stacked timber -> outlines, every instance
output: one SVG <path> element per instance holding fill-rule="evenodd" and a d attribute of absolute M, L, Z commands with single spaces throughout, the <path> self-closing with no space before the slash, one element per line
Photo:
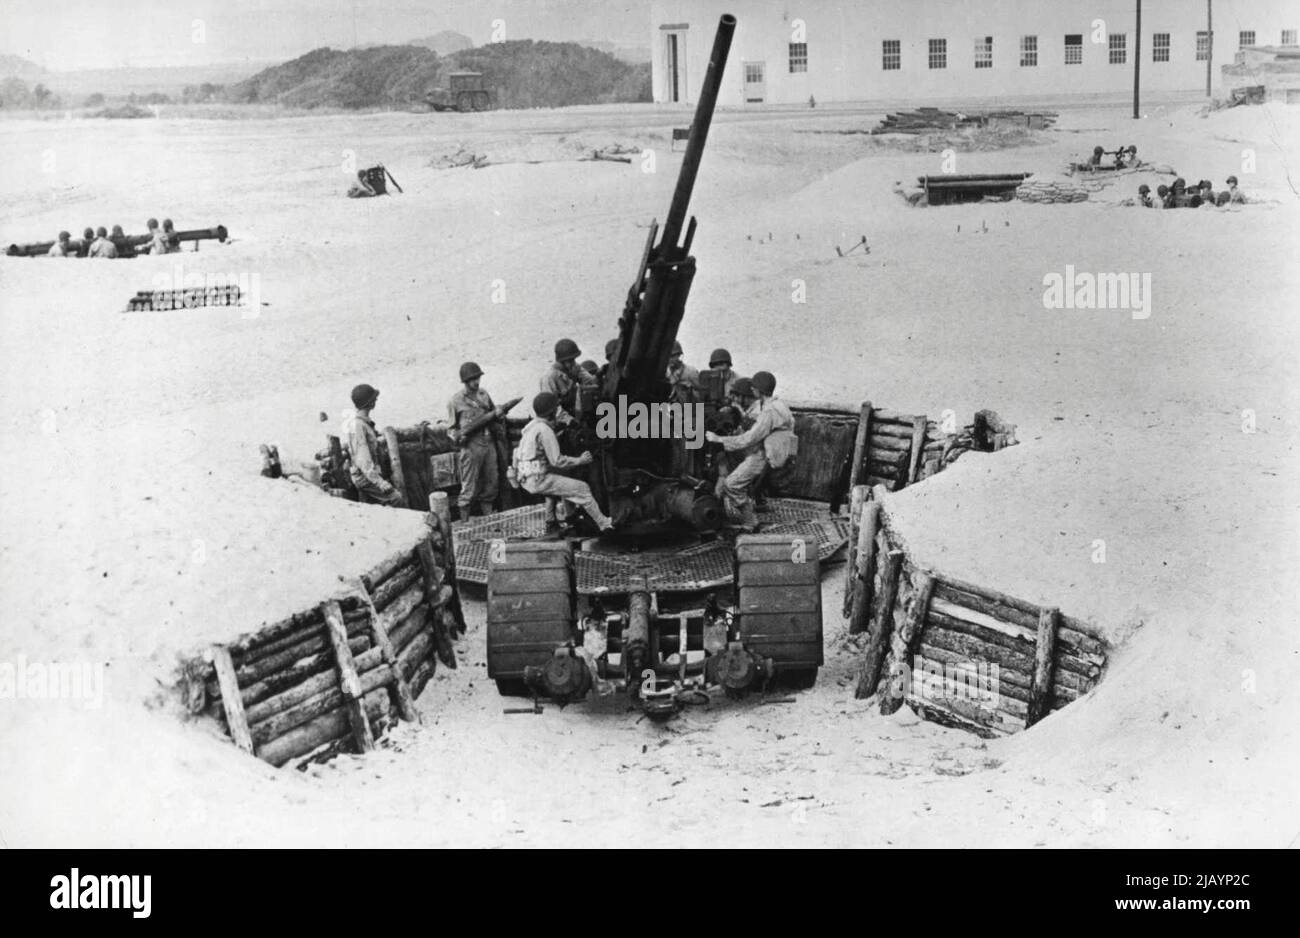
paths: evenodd
<path fill-rule="evenodd" d="M 919 134 L 952 130 L 968 127 L 982 127 L 987 125 L 987 118 L 982 115 L 947 111 L 932 107 L 925 107 L 910 111 L 902 111 L 889 114 L 870 132 L 874 135 L 894 133 L 909 134 Z"/>
<path fill-rule="evenodd" d="M 850 573 L 856 585 L 845 598 L 852 631 L 867 633 L 857 691 L 859 699 L 878 694 L 882 713 L 892 713 L 905 703 L 924 718 L 991 737 L 1019 732 L 1091 691 L 1103 676 L 1108 647 L 1087 623 L 1001 592 L 920 568 L 908 556 L 890 525 L 879 488 L 872 499 L 858 492 L 853 499 L 862 506 L 862 532 Z"/>
<path fill-rule="evenodd" d="M 186 663 L 182 690 L 189 710 L 216 718 L 237 746 L 276 766 L 322 760 L 342 751 L 368 751 L 396 719 L 417 720 L 413 704 L 433 676 L 439 662 L 456 667 L 452 638 L 465 628 L 456 586 L 449 520 L 432 516 L 430 535 L 413 547 L 394 554 L 352 582 L 347 592 L 228 643 L 207 648 L 200 658 Z"/>
<path fill-rule="evenodd" d="M 902 488 L 916 479 L 911 476 L 915 440 L 919 438 L 923 443 L 927 424 L 926 418 L 880 408 L 871 408 L 865 456 L 866 473 L 862 481 L 869 485 L 882 485 L 891 492 Z"/>
<path fill-rule="evenodd" d="M 1058 204 L 1087 201 L 1092 193 L 1101 191 L 1104 187 L 1104 183 L 1096 181 L 1085 181 L 1045 180 L 1031 181 L 1027 180 L 1015 190 L 1015 197 L 1024 202 Z"/>

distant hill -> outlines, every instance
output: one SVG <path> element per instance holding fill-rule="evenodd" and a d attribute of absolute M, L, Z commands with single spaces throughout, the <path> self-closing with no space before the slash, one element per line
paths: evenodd
<path fill-rule="evenodd" d="M 447 56 L 473 47 L 473 40 L 469 37 L 453 30 L 444 30 L 434 35 L 421 39 L 413 40 L 407 44 L 431 49 L 441 56 Z"/>
<path fill-rule="evenodd" d="M 607 53 L 623 61 L 635 64 L 647 63 L 651 62 L 651 52 L 649 46 L 643 43 L 624 41 L 594 40 L 578 40 L 578 44 Z"/>
<path fill-rule="evenodd" d="M 228 99 L 236 103 L 276 102 L 295 107 L 394 107 L 422 100 L 425 93 L 436 87 L 446 87 L 448 72 L 466 70 L 482 72 L 499 108 L 547 107 L 651 100 L 650 65 L 632 65 L 609 54 L 576 44 L 522 40 L 502 42 L 465 50 L 443 57 L 422 45 L 389 46 L 343 51 L 324 48 L 263 71 L 229 88 Z"/>
<path fill-rule="evenodd" d="M 7 78 L 15 78 L 30 82 L 46 80 L 48 73 L 44 68 L 20 56 L 9 54 L 0 54 L 0 79 Z"/>

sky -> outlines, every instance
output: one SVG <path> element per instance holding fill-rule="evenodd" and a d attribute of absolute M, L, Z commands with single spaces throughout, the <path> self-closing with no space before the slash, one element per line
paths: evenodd
<path fill-rule="evenodd" d="M 400 43 L 449 29 L 468 35 L 476 45 L 499 39 L 648 41 L 650 0 L 344 0 L 4 0 L 0 5 L 0 52 L 19 55 L 53 71 L 122 67 L 201 66 L 226 63 L 284 61 L 321 46 L 348 48 L 356 44 Z"/>

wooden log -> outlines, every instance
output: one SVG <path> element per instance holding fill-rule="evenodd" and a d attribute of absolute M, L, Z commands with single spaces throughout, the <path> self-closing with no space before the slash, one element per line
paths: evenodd
<path fill-rule="evenodd" d="M 419 582 L 410 584 L 409 588 L 374 619 L 387 635 L 397 628 L 416 608 L 424 602 L 424 592 L 423 585 Z"/>
<path fill-rule="evenodd" d="M 1004 736 L 1024 730 L 1023 704 L 1005 697 L 998 703 L 1019 709 L 1019 713 L 1006 709 L 988 706 L 983 702 L 958 696 L 935 699 L 909 696 L 908 703 L 918 703 L 953 714 L 977 725 L 987 726 Z"/>
<path fill-rule="evenodd" d="M 863 508 L 869 495 L 869 489 L 865 486 L 854 485 L 850 489 L 850 528 L 851 534 L 847 546 L 845 585 L 842 608 L 842 617 L 849 618 L 855 589 L 856 579 L 857 538 L 862 522 Z"/>
<path fill-rule="evenodd" d="M 879 613 L 873 620 L 873 625 L 870 629 L 861 672 L 855 694 L 858 700 L 871 696 L 877 689 L 881 667 L 888 645 L 893 623 L 893 611 L 904 554 L 901 550 L 890 550 L 887 556 L 882 585 L 882 593 Z"/>
<path fill-rule="evenodd" d="M 239 663 L 239 667 L 246 668 L 263 662 L 272 655 L 279 655 L 292 652 L 302 646 L 315 641 L 318 645 L 299 650 L 300 656 L 306 656 L 325 648 L 324 627 L 324 620 L 318 616 L 312 622 L 301 629 L 259 646 L 247 652 Z M 364 636 L 368 630 L 367 614 L 359 610 L 343 614 L 350 637 Z"/>
<path fill-rule="evenodd" d="M 444 581 L 456 588 L 457 580 L 454 537 L 451 522 L 449 498 L 445 492 L 435 492 L 429 494 L 430 506 L 430 518 L 434 520 L 443 540 L 443 555 Z M 452 637 L 465 634 L 466 625 L 459 595 L 457 590 L 449 605 L 456 626 L 450 633 Z"/>
<path fill-rule="evenodd" d="M 329 639 L 322 634 L 238 668 L 236 673 L 243 692 L 245 706 L 249 701 L 249 690 L 253 685 L 274 678 L 282 672 L 294 668 L 306 669 L 312 674 L 322 660 L 328 660 L 330 653 Z M 370 648 L 371 640 L 366 634 L 356 634 L 348 640 L 354 654 Z M 219 693 L 219 689 L 209 686 L 209 693 Z"/>
<path fill-rule="evenodd" d="M 1000 621 L 984 614 L 963 609 L 945 601 L 935 600 L 931 608 L 931 617 L 941 626 L 1016 652 L 1031 655 L 1037 634 L 1017 625 Z M 1100 675 L 1101 667 L 1086 658 L 1079 657 L 1057 648 L 1055 652 L 1055 659 L 1058 666 L 1094 683 Z M 1027 673 L 1033 674 L 1033 666 L 1025 669 Z"/>
<path fill-rule="evenodd" d="M 361 701 L 364 696 L 353 656 L 350 650 L 341 611 L 337 603 L 328 601 L 322 608 L 330 641 L 333 648 L 340 679 L 340 686 L 346 701 L 346 709 L 354 740 L 360 752 L 368 752 L 374 749 L 374 738 Z"/>
<path fill-rule="evenodd" d="M 426 659 L 415 671 L 408 681 L 414 696 L 418 698 L 429 682 L 435 675 L 439 659 L 435 656 Z"/>
<path fill-rule="evenodd" d="M 1025 703 L 1029 703 L 1032 675 L 1003 665 L 998 664 L 997 678 L 1002 691 Z M 1092 688 L 1078 686 L 1083 680 L 1074 675 L 1065 674 L 1067 681 L 1062 681 L 1063 672 L 1057 670 L 1053 676 L 1052 691 L 1053 698 L 1058 701 L 1074 701 Z M 929 644 L 924 634 L 916 654 L 928 659 L 933 659 L 946 665 L 969 666 L 975 664 L 968 656 Z"/>
<path fill-rule="evenodd" d="M 410 548 L 397 552 L 384 559 L 361 577 L 362 582 L 368 592 L 373 595 L 374 591 L 386 580 L 394 574 L 398 568 L 402 567 L 414 562 L 414 556 Z"/>
<path fill-rule="evenodd" d="M 879 527 L 881 507 L 878 501 L 870 500 L 863 506 L 855 557 L 855 565 L 845 573 L 851 585 L 852 594 L 849 609 L 849 634 L 860 634 L 868 629 L 870 619 L 876 540 Z"/>
<path fill-rule="evenodd" d="M 405 650 L 399 656 L 398 668 L 404 679 L 409 680 L 421 664 L 432 655 L 436 647 L 434 636 L 430 630 L 422 630 L 416 634 Z"/>
<path fill-rule="evenodd" d="M 871 437 L 870 433 L 872 412 L 872 406 L 870 400 L 861 404 L 850 472 L 849 487 L 850 493 L 858 486 L 866 467 L 866 453 Z"/>
<path fill-rule="evenodd" d="M 910 443 L 912 430 L 909 417 L 909 424 L 903 424 L 883 423 L 875 418 L 872 422 L 870 442 L 875 446 L 886 440 L 895 440 L 905 443 Z"/>
<path fill-rule="evenodd" d="M 1038 626 L 1035 653 L 1035 664 L 1031 689 L 1031 699 L 1025 725 L 1031 726 L 1050 712 L 1055 652 L 1055 642 L 1058 623 L 1059 610 L 1053 608 L 1041 610 Z"/>
<path fill-rule="evenodd" d="M 405 619 L 390 631 L 390 640 L 395 650 L 400 653 L 420 629 L 428 628 L 431 618 L 431 611 L 426 603 L 419 603 Z"/>
<path fill-rule="evenodd" d="M 400 441 L 396 431 L 393 427 L 387 426 L 383 428 L 382 434 L 388 450 L 391 473 L 390 481 L 394 488 L 409 502 L 404 471 L 401 461 Z"/>
<path fill-rule="evenodd" d="M 435 550 L 430 539 L 422 542 L 416 549 L 416 558 L 421 569 L 426 594 L 432 596 L 448 579 L 443 567 L 438 564 Z"/>
<path fill-rule="evenodd" d="M 377 610 L 382 612 L 421 578 L 421 568 L 419 563 L 414 561 L 408 566 L 402 567 L 395 571 L 393 575 L 377 588 L 372 595 L 372 603 Z"/>
<path fill-rule="evenodd" d="M 259 707 L 286 702 L 284 706 L 269 712 L 251 726 L 254 744 L 260 747 L 294 728 L 346 704 L 348 700 L 339 686 L 337 673 L 318 676 L 280 697 L 262 703 Z M 355 659 L 362 696 L 374 690 L 388 686 L 392 681 L 393 672 L 382 660 L 382 653 L 376 648 Z M 313 693 L 302 695 L 309 688 Z"/>
<path fill-rule="evenodd" d="M 938 586 L 936 595 L 992 616 L 1033 629 L 1037 627 L 1039 606 L 992 589 L 952 578 L 945 575 Z M 1089 632 L 1085 623 L 1063 615 L 1058 632 L 1058 643 L 1071 647 L 1079 657 L 1093 656 L 1097 665 L 1104 664 L 1106 648 L 1104 641 Z"/>
<path fill-rule="evenodd" d="M 318 610 L 314 609 L 307 612 L 294 614 L 286 618 L 262 627 L 255 632 L 244 635 L 235 641 L 225 644 L 234 659 L 255 653 L 261 648 L 287 635 L 301 631 L 306 627 L 324 625 Z"/>
<path fill-rule="evenodd" d="M 226 720 L 227 731 L 236 745 L 246 752 L 253 752 L 253 743 L 240 694 L 234 666 L 229 651 L 226 647 L 218 645 L 212 647 L 209 652 L 210 660 L 215 670 L 218 683 L 222 691 L 222 702 Z"/>
<path fill-rule="evenodd" d="M 338 687 L 337 673 L 331 669 L 311 676 L 280 692 L 264 699 L 246 708 L 247 720 L 252 727 L 292 707 Z M 372 648 L 355 657 L 357 671 L 363 674 L 383 663 L 379 648 Z"/>
<path fill-rule="evenodd" d="M 899 439 L 889 438 L 883 438 L 883 445 L 878 441 L 874 441 L 868 450 L 868 457 L 869 461 L 891 466 L 904 462 L 910 457 L 910 443 Z"/>
<path fill-rule="evenodd" d="M 351 738 L 351 726 L 347 708 L 341 706 L 297 727 L 259 747 L 255 754 L 274 765 L 281 766 L 339 739 Z M 380 720 L 388 710 L 388 695 L 386 689 L 378 688 L 364 698 L 365 715 L 373 720 Z"/>
<path fill-rule="evenodd" d="M 839 403 L 820 401 L 786 400 L 786 404 L 794 414 L 824 414 L 839 417 L 858 417 L 859 409 Z"/>
<path fill-rule="evenodd" d="M 919 477 L 919 471 L 924 444 L 927 419 L 923 414 L 914 418 L 913 425 L 913 435 L 911 443 L 910 457 L 907 480 L 907 484 L 915 483 Z"/>
<path fill-rule="evenodd" d="M 435 614 L 433 630 L 438 650 L 438 658 L 448 669 L 457 669 L 457 664 L 452 637 L 455 632 L 456 623 L 454 614 L 450 606 L 444 606 Z"/>
<path fill-rule="evenodd" d="M 886 423 L 899 424 L 904 426 L 910 428 L 913 419 L 912 415 L 890 410 L 883 408 L 875 408 L 873 411 L 873 423 L 879 424 Z"/>
<path fill-rule="evenodd" d="M 918 570 L 913 580 L 913 596 L 905 611 L 903 622 L 896 628 L 891 641 L 891 666 L 884 693 L 880 697 L 880 712 L 884 715 L 891 715 L 901 707 L 906 690 L 907 674 L 911 671 L 914 651 L 925 622 L 934 585 L 934 578 L 927 572 Z"/>
<path fill-rule="evenodd" d="M 380 650 L 382 659 L 391 672 L 392 680 L 391 687 L 394 704 L 401 719 L 411 722 L 419 722 L 419 717 L 414 707 L 413 699 L 405 678 L 398 666 L 397 654 L 390 639 L 389 630 L 383 625 L 383 618 L 374 607 L 369 594 L 359 580 L 357 586 L 364 601 L 369 604 L 371 615 L 371 626 L 376 644 Z"/>
<path fill-rule="evenodd" d="M 1000 725 L 996 727 L 971 720 L 943 709 L 909 697 L 907 701 L 908 705 L 924 719 L 952 728 L 962 729 L 987 739 L 996 738 L 1000 736 L 1009 735 L 1010 731 Z"/>

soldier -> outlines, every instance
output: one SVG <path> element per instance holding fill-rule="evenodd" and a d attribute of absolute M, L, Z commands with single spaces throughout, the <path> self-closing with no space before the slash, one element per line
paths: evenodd
<path fill-rule="evenodd" d="M 592 463 L 591 453 L 586 451 L 576 457 L 562 456 L 553 425 L 559 411 L 559 402 L 554 392 L 542 391 L 533 400 L 534 418 L 523 429 L 520 442 L 514 453 L 513 466 L 517 482 L 526 492 L 545 496 L 545 516 L 547 533 L 553 535 L 560 531 L 557 509 L 561 501 L 569 502 L 585 511 L 603 532 L 613 531 L 613 522 L 600 510 L 587 483 L 559 474 L 556 470 L 582 467 Z"/>
<path fill-rule="evenodd" d="M 1157 187 L 1158 207 L 1165 209 L 1172 208 L 1172 193 L 1170 189 L 1167 185 L 1161 184 Z"/>
<path fill-rule="evenodd" d="M 358 198 L 375 197 L 377 194 L 366 179 L 366 170 L 358 170 L 357 175 L 357 181 L 353 182 L 346 194 L 350 198 Z"/>
<path fill-rule="evenodd" d="M 178 234 L 174 230 L 172 219 L 164 219 L 162 225 L 162 235 L 166 248 L 166 253 L 175 253 L 180 251 L 180 239 Z"/>
<path fill-rule="evenodd" d="M 721 372 L 724 383 L 724 394 L 730 396 L 734 385 L 738 377 L 733 370 L 731 356 L 728 350 L 724 348 L 717 348 L 711 354 L 709 360 L 709 369 Z"/>
<path fill-rule="evenodd" d="M 604 352 L 605 362 L 601 365 L 596 373 L 597 383 L 603 385 L 618 348 L 619 340 L 617 337 L 608 341 L 605 346 Z"/>
<path fill-rule="evenodd" d="M 1217 195 L 1212 188 L 1212 183 L 1208 180 L 1201 180 L 1198 187 L 1202 206 L 1216 207 L 1217 203 Z"/>
<path fill-rule="evenodd" d="M 449 402 L 450 426 L 449 437 L 460 446 L 459 461 L 461 489 L 458 501 L 459 514 L 462 519 L 475 514 L 474 505 L 478 506 L 478 514 L 487 515 L 493 512 L 498 490 L 497 436 L 501 431 L 500 417 L 504 416 L 504 410 L 497 408 L 486 391 L 479 386 L 483 370 L 475 362 L 465 362 L 460 368 L 459 376 L 464 386 L 454 394 Z M 468 434 L 461 430 L 473 421 L 494 413 L 499 418 Z"/>
<path fill-rule="evenodd" d="M 147 233 L 151 240 L 140 248 L 140 252 L 145 254 L 156 255 L 167 253 L 167 246 L 156 218 L 150 218 L 147 222 Z"/>
<path fill-rule="evenodd" d="M 121 258 L 131 258 L 136 256 L 136 251 L 133 245 L 131 245 L 120 225 L 114 225 L 109 237 L 117 249 L 117 256 Z"/>
<path fill-rule="evenodd" d="M 108 239 L 108 233 L 106 227 L 100 226 L 95 233 L 95 239 L 89 249 L 88 256 L 92 258 L 118 258 L 117 249 L 113 242 Z"/>
<path fill-rule="evenodd" d="M 699 371 L 683 362 L 683 349 L 680 342 L 675 341 L 672 350 L 667 370 L 666 377 L 672 387 L 670 400 L 684 404 L 695 402 L 699 397 L 701 387 Z"/>
<path fill-rule="evenodd" d="M 47 252 L 47 256 L 54 257 L 69 257 L 73 253 L 70 240 L 70 233 L 65 230 L 59 232 L 57 241 L 51 247 Z"/>
<path fill-rule="evenodd" d="M 749 411 L 755 415 L 755 424 L 741 434 L 724 437 L 712 432 L 705 433 L 707 441 L 722 444 L 727 452 L 745 452 L 742 461 L 719 482 L 719 487 L 729 519 L 743 531 L 752 532 L 758 529 L 751 490 L 765 470 L 781 470 L 790 467 L 798 449 L 793 416 L 788 406 L 773 396 L 777 380 L 770 372 L 760 371 L 750 380 L 757 399 Z"/>
<path fill-rule="evenodd" d="M 81 243 L 77 253 L 77 258 L 84 258 L 89 256 L 90 249 L 95 239 L 95 233 L 93 228 L 88 227 L 84 229 Z"/>
<path fill-rule="evenodd" d="M 587 359 L 582 362 L 580 366 L 586 372 L 594 377 L 598 376 L 599 372 L 599 367 L 595 360 Z"/>
<path fill-rule="evenodd" d="M 351 391 L 351 398 L 355 408 L 354 414 L 345 420 L 342 427 L 343 447 L 349 458 L 349 476 L 362 502 L 406 508 L 405 499 L 382 474 L 379 458 L 379 441 L 370 413 L 376 405 L 379 394 L 378 390 L 367 384 L 360 384 Z M 401 458 L 395 452 L 390 458 Z"/>
<path fill-rule="evenodd" d="M 576 365 L 581 352 L 574 340 L 565 338 L 558 341 L 555 347 L 555 361 L 540 380 L 540 390 L 554 395 L 559 402 L 554 421 L 562 427 L 574 422 L 579 388 L 583 386 L 596 387 L 597 379 Z"/>
<path fill-rule="evenodd" d="M 1238 180 L 1236 175 L 1227 177 L 1226 184 L 1227 204 L 1245 204 L 1247 200 L 1242 192 L 1238 188 Z M 1221 202 L 1220 204 L 1226 204 Z"/>
<path fill-rule="evenodd" d="M 1138 196 L 1138 203 L 1141 207 L 1145 207 L 1149 208 L 1156 207 L 1156 203 L 1151 194 L 1150 186 L 1146 184 L 1139 185 Z"/>

